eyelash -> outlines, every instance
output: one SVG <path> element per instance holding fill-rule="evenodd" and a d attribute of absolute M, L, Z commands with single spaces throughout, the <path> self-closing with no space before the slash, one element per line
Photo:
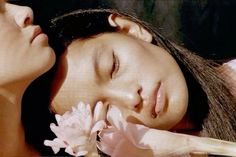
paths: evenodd
<path fill-rule="evenodd" d="M 114 78 L 114 75 L 118 72 L 120 64 L 118 57 L 113 53 L 113 61 L 112 68 L 110 74 L 111 78 Z"/>

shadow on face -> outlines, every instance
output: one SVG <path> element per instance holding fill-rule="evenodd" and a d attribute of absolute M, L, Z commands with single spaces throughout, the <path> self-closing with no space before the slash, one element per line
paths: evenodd
<path fill-rule="evenodd" d="M 182 73 L 177 64 L 170 54 L 163 49 L 150 43 L 153 37 L 143 28 L 139 25 L 122 17 L 110 15 L 108 19 L 111 26 L 119 28 L 116 32 L 110 33 L 103 33 L 92 36 L 86 39 L 79 39 L 75 40 L 67 47 L 66 51 L 59 60 L 58 69 L 53 85 L 52 106 L 55 112 L 61 114 L 69 110 L 80 101 L 91 104 L 92 108 L 97 101 L 103 101 L 105 104 L 116 105 L 120 108 L 124 117 L 129 121 L 136 123 L 140 123 L 150 127 L 164 129 L 169 129 L 178 123 L 183 117 L 186 111 L 188 100 L 188 94 L 185 80 Z"/>

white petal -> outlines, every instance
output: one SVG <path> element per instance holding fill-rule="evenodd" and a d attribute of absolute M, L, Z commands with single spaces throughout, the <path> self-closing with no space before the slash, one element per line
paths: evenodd
<path fill-rule="evenodd" d="M 84 129 L 87 133 L 89 133 L 91 129 L 92 123 L 92 117 L 90 116 L 87 117 L 83 120 L 85 120 Z"/>
<path fill-rule="evenodd" d="M 77 145 L 86 145 L 88 140 L 88 137 L 86 136 L 82 136 L 78 138 L 77 138 L 75 142 L 73 142 Z"/>
<path fill-rule="evenodd" d="M 143 149 L 147 149 L 148 147 L 144 144 L 148 141 L 145 141 L 143 137 L 148 133 L 152 134 L 151 133 L 151 129 L 145 126 L 137 124 L 127 123 L 126 127 L 124 129 L 126 130 L 124 135 L 122 136 L 124 136 L 132 143 L 137 147 Z M 144 142 L 140 142 L 142 141 L 144 140 Z"/>
<path fill-rule="evenodd" d="M 92 134 L 96 132 L 101 130 L 106 127 L 106 124 L 104 120 L 99 120 L 101 121 L 96 122 L 93 127 L 91 131 L 91 135 Z"/>
<path fill-rule="evenodd" d="M 119 130 L 122 130 L 124 126 L 128 124 L 127 123 L 122 117 L 121 111 L 115 106 L 110 106 L 107 114 L 107 119 L 110 123 L 111 124 Z"/>
<path fill-rule="evenodd" d="M 85 104 L 83 102 L 79 102 L 77 105 L 77 110 L 83 113 L 84 113 L 85 109 Z"/>
<path fill-rule="evenodd" d="M 104 142 L 97 142 L 97 146 L 99 150 L 109 155 L 113 155 L 112 154 L 114 150 L 114 147 Z"/>
<path fill-rule="evenodd" d="M 104 120 L 105 118 L 106 113 L 106 109 L 107 107 L 100 101 L 96 103 L 94 110 L 94 122 L 98 121 L 99 120 Z"/>
<path fill-rule="evenodd" d="M 55 154 L 59 152 L 60 148 L 56 147 L 51 147 L 54 153 Z"/>
<path fill-rule="evenodd" d="M 52 141 L 46 140 L 44 142 L 45 147 L 46 146 L 50 146 L 53 150 L 55 154 L 59 152 L 60 148 L 65 148 L 66 146 L 62 140 L 61 142 L 61 140 L 57 138 Z"/>
<path fill-rule="evenodd" d="M 61 119 L 61 116 L 58 114 L 55 115 L 55 116 L 57 123 L 59 123 Z"/>
<path fill-rule="evenodd" d="M 91 108 L 89 104 L 86 104 L 86 109 L 87 111 L 90 111 L 90 113 L 91 113 Z M 92 115 L 92 114 L 91 114 Z"/>
<path fill-rule="evenodd" d="M 79 102 L 76 106 L 72 108 L 72 111 L 68 111 L 62 115 L 56 115 L 56 119 L 58 124 L 58 127 L 57 125 L 52 123 L 50 126 L 51 130 L 54 132 L 57 137 L 58 141 L 57 140 L 48 142 L 49 141 L 45 141 L 45 143 L 51 146 L 53 150 L 53 151 L 58 152 L 60 148 L 64 147 L 66 152 L 72 155 L 85 155 L 84 153 L 88 154 L 87 153 L 93 149 L 90 148 L 95 147 L 96 139 L 96 131 L 102 130 L 106 125 L 107 124 L 103 121 L 99 121 L 94 124 L 93 123 L 93 117 L 90 105 L 88 104 L 85 105 L 83 102 Z M 99 112 L 101 107 L 103 107 L 102 103 L 101 103 L 97 106 L 100 107 L 94 112 L 96 112 L 96 116 L 99 117 Z"/>
<path fill-rule="evenodd" d="M 106 129 L 104 130 L 103 130 L 99 133 L 100 141 L 108 144 L 109 145 L 114 147 L 117 143 L 117 142 L 123 138 L 124 138 L 123 134 L 120 133 L 122 132 L 120 132 L 116 130 L 116 131 L 109 129 L 110 130 Z"/>
<path fill-rule="evenodd" d="M 56 137 L 53 141 L 47 140 L 44 141 L 44 145 L 48 146 L 52 146 L 64 148 L 66 147 L 66 144 L 61 140 L 57 138 Z"/>
<path fill-rule="evenodd" d="M 65 138 L 64 134 L 64 130 L 63 132 L 62 129 L 59 127 L 58 127 L 53 123 L 51 123 L 50 126 L 51 129 L 58 138 L 63 139 Z"/>
<path fill-rule="evenodd" d="M 73 151 L 73 150 L 69 145 L 67 148 L 66 146 L 65 152 L 66 152 L 71 155 L 75 156 L 76 155 Z"/>

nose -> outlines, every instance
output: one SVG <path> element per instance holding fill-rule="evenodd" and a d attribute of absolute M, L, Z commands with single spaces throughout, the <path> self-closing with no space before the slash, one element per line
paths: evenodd
<path fill-rule="evenodd" d="M 18 11 L 15 17 L 15 20 L 19 27 L 20 26 L 22 28 L 26 27 L 27 26 L 32 24 L 33 22 L 33 12 L 31 8 L 27 7 L 18 6 L 19 8 L 19 13 Z"/>
<path fill-rule="evenodd" d="M 132 110 L 138 109 L 142 102 L 142 98 L 140 94 L 142 90 L 141 86 L 137 85 L 135 86 L 119 85 L 118 87 L 114 88 L 114 87 L 110 90 L 109 91 L 109 99 L 112 99 L 108 102 L 115 103 L 113 104 L 118 105 L 126 107 Z"/>
<path fill-rule="evenodd" d="M 24 28 L 33 23 L 33 12 L 31 8 L 30 7 L 14 5 L 12 4 L 8 4 L 7 3 L 6 8 L 14 18 L 14 19 L 16 23 L 19 27 Z"/>

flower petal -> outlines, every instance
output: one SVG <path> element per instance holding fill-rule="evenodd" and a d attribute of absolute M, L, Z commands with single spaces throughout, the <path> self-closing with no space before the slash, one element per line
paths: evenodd
<path fill-rule="evenodd" d="M 94 123 L 95 122 L 99 120 L 105 120 L 106 119 L 107 105 L 104 104 L 100 101 L 96 103 L 94 110 L 94 117 L 93 115 L 94 119 Z"/>
<path fill-rule="evenodd" d="M 99 150 L 106 154 L 111 156 L 114 150 L 113 146 L 112 148 L 111 145 L 108 144 L 103 142 L 97 142 L 97 146 Z"/>
<path fill-rule="evenodd" d="M 66 146 L 65 152 L 66 152 L 71 155 L 75 156 L 75 153 L 74 153 L 72 148 L 69 146 L 67 148 Z"/>
<path fill-rule="evenodd" d="M 57 123 L 60 123 L 61 119 L 61 116 L 58 114 L 55 115 L 55 116 Z"/>
<path fill-rule="evenodd" d="M 103 130 L 98 134 L 100 138 L 100 141 L 106 143 L 111 146 L 115 146 L 120 139 L 124 138 L 121 133 L 117 130 L 116 130 L 113 128 L 108 128 L 110 129 L 105 129 Z"/>
<path fill-rule="evenodd" d="M 107 114 L 107 119 L 111 125 L 115 127 L 119 130 L 123 130 L 123 127 L 125 127 L 124 125 L 128 124 L 127 123 L 122 117 L 121 111 L 115 106 L 110 106 L 108 111 Z"/>
<path fill-rule="evenodd" d="M 106 124 L 104 120 L 99 120 L 101 121 L 97 121 L 94 125 L 91 130 L 91 134 L 95 133 L 96 132 L 101 130 L 106 127 Z"/>
<path fill-rule="evenodd" d="M 79 138 L 78 136 L 74 142 L 74 145 L 84 145 L 88 144 L 88 137 L 86 136 L 80 136 Z"/>
<path fill-rule="evenodd" d="M 55 141 L 45 141 L 45 145 L 51 146 L 54 151 L 54 152 L 58 152 L 61 147 L 66 148 L 65 151 L 71 155 L 77 156 L 80 155 L 84 155 L 88 153 L 97 153 L 96 142 L 97 131 L 102 130 L 106 125 L 105 120 L 95 121 L 89 104 L 84 104 L 83 102 L 79 102 L 76 106 L 72 107 L 72 110 L 66 112 L 62 115 L 55 115 L 57 120 L 58 126 L 56 124 L 52 123 L 50 126 L 51 129 L 57 137 Z M 99 103 L 98 108 L 95 112 L 96 112 L 96 116 L 99 117 L 99 112 L 102 107 L 103 107 L 102 103 Z"/>
<path fill-rule="evenodd" d="M 76 156 L 84 156 L 89 153 L 87 152 L 89 151 L 83 150 L 85 151 L 80 151 L 75 153 Z"/>
<path fill-rule="evenodd" d="M 66 146 L 64 142 L 57 138 L 56 137 L 53 141 L 47 140 L 44 141 L 44 145 L 49 146 L 52 148 L 55 154 L 59 152 L 60 148 L 65 148 Z"/>

